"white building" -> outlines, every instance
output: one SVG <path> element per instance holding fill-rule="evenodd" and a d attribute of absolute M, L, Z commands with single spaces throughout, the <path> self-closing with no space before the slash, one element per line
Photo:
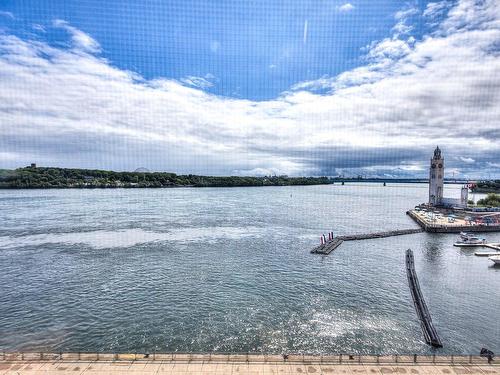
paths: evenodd
<path fill-rule="evenodd" d="M 466 208 L 468 199 L 468 188 L 466 185 L 461 188 L 461 195 L 459 199 L 451 198 L 443 198 L 444 182 L 444 159 L 441 154 L 439 147 L 435 148 L 433 157 L 430 162 L 429 181 L 429 205 L 436 206 Z"/>

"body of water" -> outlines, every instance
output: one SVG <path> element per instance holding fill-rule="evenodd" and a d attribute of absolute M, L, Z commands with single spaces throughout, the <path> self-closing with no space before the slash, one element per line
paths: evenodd
<path fill-rule="evenodd" d="M 474 256 L 474 250 L 452 247 L 457 235 L 423 233 L 399 237 L 344 243 L 328 257 L 309 254 L 310 249 L 318 244 L 320 234 L 332 231 L 337 235 L 416 227 L 405 211 L 427 199 L 427 185 L 348 184 L 344 186 L 140 189 L 80 190 L 0 190 L 0 349 L 67 351 L 177 351 L 343 353 L 436 353 L 477 354 L 482 346 L 500 352 L 500 269 L 487 259 Z M 409 291 L 404 264 L 406 248 L 414 249 L 416 267 L 422 290 L 444 348 L 435 351 L 425 344 Z M 500 243 L 500 233 L 489 233 L 483 236 Z M 447 185 L 447 191 L 459 188 Z"/>

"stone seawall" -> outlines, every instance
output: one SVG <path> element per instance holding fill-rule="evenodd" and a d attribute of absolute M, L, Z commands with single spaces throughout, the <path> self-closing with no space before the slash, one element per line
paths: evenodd
<path fill-rule="evenodd" d="M 427 223 L 412 210 L 406 212 L 411 218 L 427 232 L 436 233 L 449 233 L 472 232 L 500 232 L 500 225 L 454 225 L 453 223 L 447 224 L 436 225 Z"/>

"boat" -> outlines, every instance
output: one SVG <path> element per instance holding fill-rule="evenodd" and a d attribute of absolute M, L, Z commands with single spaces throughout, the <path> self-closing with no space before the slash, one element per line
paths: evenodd
<path fill-rule="evenodd" d="M 500 255 L 496 255 L 488 257 L 488 259 L 494 262 L 496 266 L 497 265 L 500 265 Z"/>
<path fill-rule="evenodd" d="M 483 245 L 487 242 L 486 241 L 485 239 L 481 239 L 478 237 L 472 234 L 464 233 L 466 232 L 461 232 L 458 241 L 453 245 L 456 246 L 474 246 Z"/>

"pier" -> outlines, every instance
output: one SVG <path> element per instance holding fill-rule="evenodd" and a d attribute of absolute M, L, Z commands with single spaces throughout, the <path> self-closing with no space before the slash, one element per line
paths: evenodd
<path fill-rule="evenodd" d="M 495 244 L 491 243 L 487 243 L 489 244 L 485 244 L 484 247 L 487 247 L 495 250 L 500 251 L 500 244 L 496 243 Z"/>
<path fill-rule="evenodd" d="M 498 252 L 475 252 L 474 255 L 479 256 L 493 256 L 500 255 L 500 253 Z"/>
<path fill-rule="evenodd" d="M 415 270 L 413 253 L 411 249 L 408 249 L 406 253 L 406 266 L 407 276 L 412 297 L 418 317 L 420 321 L 425 340 L 430 345 L 434 347 L 441 347 L 443 346 L 433 325 L 431 317 L 421 292 L 417 276 Z"/>
<path fill-rule="evenodd" d="M 465 247 L 463 248 L 472 247 L 484 247 L 492 249 L 498 251 L 500 251 L 500 243 L 486 243 L 468 244 L 456 243 L 452 246 L 459 247 Z"/>
<path fill-rule="evenodd" d="M 495 360 L 488 364 L 487 358 L 476 355 L 450 355 L 446 356 L 428 355 L 363 355 L 335 354 L 318 355 L 290 354 L 285 356 L 277 354 L 219 353 L 152 353 L 148 354 L 104 353 L 4 353 L 0 352 L 0 375 L 12 374 L 21 375 L 27 374 L 64 375 L 74 374 L 83 375 L 136 374 L 157 375 L 178 375 L 205 374 L 216 375 L 239 374 L 263 375 L 274 374 L 305 374 L 382 375 L 393 374 L 397 375 L 408 374 L 416 375 L 443 374 L 500 375 L 500 364 Z"/>
<path fill-rule="evenodd" d="M 429 221 L 425 216 L 425 214 L 417 212 L 416 210 L 410 210 L 405 213 L 410 216 L 421 228 L 427 232 L 436 233 L 449 233 L 472 232 L 500 232 L 500 224 L 477 224 L 471 225 L 466 223 L 464 219 L 457 218 L 454 222 L 450 223 L 446 221 L 446 217 L 434 222 Z M 447 215 L 444 212 L 443 215 Z"/>
<path fill-rule="evenodd" d="M 480 256 L 489 256 L 500 255 L 500 243 L 479 243 L 469 244 L 455 243 L 454 246 L 463 248 L 462 247 L 466 248 L 473 247 L 484 247 L 492 249 L 496 251 L 497 252 L 485 251 L 476 251 L 473 255 Z"/>
<path fill-rule="evenodd" d="M 316 254 L 328 255 L 345 241 L 349 241 L 364 240 L 397 236 L 413 234 L 425 231 L 421 228 L 411 228 L 413 229 L 408 229 L 388 231 L 360 234 L 341 236 L 334 237 L 330 240 L 325 243 L 318 246 L 311 250 L 311 253 Z"/>

